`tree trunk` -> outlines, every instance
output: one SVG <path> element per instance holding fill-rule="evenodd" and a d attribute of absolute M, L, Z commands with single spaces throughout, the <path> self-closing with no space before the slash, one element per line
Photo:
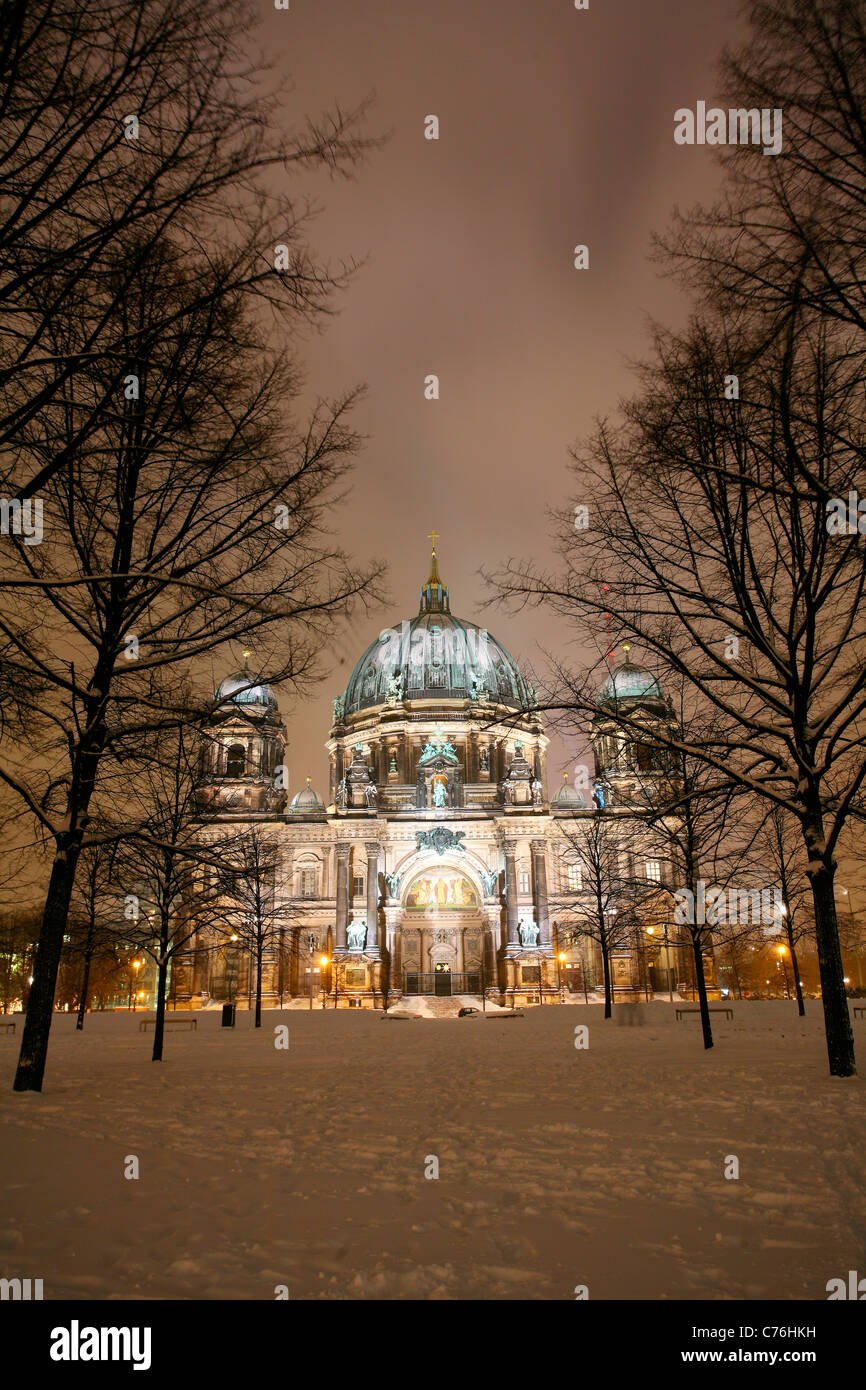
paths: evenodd
<path fill-rule="evenodd" d="M 700 931 L 694 931 L 692 935 L 692 945 L 697 989 L 699 1000 L 703 1038 L 705 1050 L 712 1049 L 714 1045 L 711 1028 L 704 970 L 702 944 L 702 935 Z"/>
<path fill-rule="evenodd" d="M 154 1027 L 154 1040 L 152 1056 L 152 1061 L 163 1061 L 164 1032 L 166 1005 L 166 987 L 168 967 L 167 948 L 160 942 L 160 955 L 158 963 L 156 1008 L 156 1017 Z"/>
<path fill-rule="evenodd" d="M 82 1030 L 86 1011 L 89 988 L 89 978 L 91 966 L 92 950 L 88 944 L 84 959 L 84 968 L 78 1012 L 76 1023 L 76 1030 Z"/>
<path fill-rule="evenodd" d="M 819 871 L 810 875 L 813 899 L 827 1048 L 831 1075 L 842 1077 L 856 1075 L 856 1069 L 853 1036 L 846 992 L 834 897 L 834 870 L 823 864 Z"/>
<path fill-rule="evenodd" d="M 260 939 L 257 943 L 256 954 L 256 990 L 255 1027 L 260 1029 L 262 1022 L 262 984 L 263 962 L 263 944 Z"/>
<path fill-rule="evenodd" d="M 58 845 L 51 872 L 33 968 L 33 983 L 30 989 L 17 1069 L 13 1087 L 15 1091 L 42 1090 L 57 979 L 70 900 L 79 853 L 78 841 L 68 840 L 65 845 Z"/>
<path fill-rule="evenodd" d="M 801 1017 L 805 1015 L 805 1008 L 799 974 L 793 931 L 789 917 L 786 922 L 789 949 L 794 980 L 794 984 L 798 1006 L 798 1012 Z"/>
<path fill-rule="evenodd" d="M 612 999 L 610 965 L 607 941 L 602 935 L 601 944 L 601 950 L 602 954 L 605 1000 L 604 1018 L 609 1019 L 612 1015 Z"/>
<path fill-rule="evenodd" d="M 381 972 L 381 987 L 383 1011 L 387 1012 L 390 994 L 390 953 L 386 946 L 383 953 Z M 485 985 L 484 972 L 484 952 L 487 943 L 482 939 L 482 988 L 483 994 Z"/>

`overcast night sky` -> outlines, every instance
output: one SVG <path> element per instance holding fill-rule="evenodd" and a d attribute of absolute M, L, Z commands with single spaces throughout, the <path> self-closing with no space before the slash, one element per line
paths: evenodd
<path fill-rule="evenodd" d="M 677 321 L 685 303 L 648 259 L 651 232 L 665 227 L 673 207 L 713 196 L 719 174 L 710 148 L 675 146 L 673 111 L 715 94 L 715 66 L 722 46 L 737 35 L 737 4 L 696 6 L 689 0 L 592 0 L 589 11 L 576 11 L 570 0 L 364 0 L 291 0 L 290 11 L 276 11 L 262 0 L 262 44 L 276 67 L 296 84 L 291 113 L 298 120 L 339 103 L 345 109 L 376 93 L 368 130 L 392 134 L 349 183 L 317 177 L 304 186 L 324 208 L 309 233 L 313 249 L 335 261 L 367 258 L 324 333 L 299 346 L 312 394 L 333 395 L 362 380 L 369 393 L 355 420 L 368 439 L 357 465 L 351 503 L 335 517 L 339 540 L 357 558 L 387 557 L 393 602 L 333 654 L 334 671 L 306 706 L 280 704 L 289 728 L 292 790 L 310 773 L 321 795 L 327 792 L 325 740 L 334 696 L 343 689 L 356 659 L 383 626 L 416 613 L 418 585 L 426 578 L 431 527 L 440 532 L 440 566 L 457 614 L 486 624 L 523 664 L 540 668 L 539 646 L 562 645 L 552 618 L 481 612 L 485 588 L 477 572 L 518 553 L 543 557 L 550 544 L 546 508 L 569 498 L 568 449 L 631 388 L 628 361 L 646 351 L 648 318 Z M 555 787 L 563 763 L 583 750 L 553 747 L 549 781 Z M 590 270 L 574 270 L 571 249 L 579 242 L 590 246 Z M 439 375 L 441 398 L 424 400 L 424 377 Z M 439 142 L 424 139 L 424 117 L 439 116 Z"/>

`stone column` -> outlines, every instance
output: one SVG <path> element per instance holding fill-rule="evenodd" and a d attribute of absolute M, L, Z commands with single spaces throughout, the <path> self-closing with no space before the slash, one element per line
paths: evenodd
<path fill-rule="evenodd" d="M 347 951 L 347 933 L 349 904 L 348 891 L 349 858 L 351 847 L 348 843 L 341 843 L 336 846 L 336 915 L 335 952 L 343 952 Z"/>
<path fill-rule="evenodd" d="M 538 946 L 550 949 L 550 915 L 548 907 L 548 855 L 545 840 L 533 840 L 532 845 L 532 898 L 535 904 L 535 921 L 538 927 Z"/>
<path fill-rule="evenodd" d="M 379 891 L 379 869 L 380 847 L 378 842 L 366 842 L 367 866 L 367 927 L 366 952 L 370 955 L 379 955 L 379 936 L 378 913 Z"/>
<path fill-rule="evenodd" d="M 520 949 L 519 926 L 518 885 L 516 863 L 516 845 L 510 844 L 505 846 L 506 885 L 507 947 L 509 951 Z"/>
<path fill-rule="evenodd" d="M 407 747 L 407 740 L 405 732 L 401 732 L 398 737 L 398 746 L 397 761 L 400 783 L 405 784 L 409 781 Z"/>
<path fill-rule="evenodd" d="M 543 948 L 551 949 L 551 930 L 549 916 L 547 881 L 546 844 L 544 840 L 533 840 L 531 844 L 533 865 L 533 892 L 536 922 L 539 929 L 539 945 Z"/>

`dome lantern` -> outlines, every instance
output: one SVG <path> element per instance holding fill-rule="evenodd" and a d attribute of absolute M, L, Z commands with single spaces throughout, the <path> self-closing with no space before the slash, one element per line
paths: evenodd
<path fill-rule="evenodd" d="M 450 614 L 450 603 L 449 590 L 443 585 L 439 574 L 436 548 L 435 543 L 439 533 L 434 530 L 429 535 L 432 544 L 430 573 L 426 583 L 420 590 L 420 597 L 419 616 L 426 613 L 445 613 Z"/>

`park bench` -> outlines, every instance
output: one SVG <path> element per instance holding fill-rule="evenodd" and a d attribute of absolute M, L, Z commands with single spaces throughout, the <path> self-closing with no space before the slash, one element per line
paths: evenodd
<path fill-rule="evenodd" d="M 0 1027 L 5 1031 L 11 1030 L 14 1034 L 16 1025 L 14 1020 L 8 1020 L 0 1019 Z"/>
<path fill-rule="evenodd" d="M 193 1030 L 197 1028 L 197 1019 L 184 1017 L 183 1018 L 167 1017 L 164 1020 L 165 1026 L 185 1026 Z M 156 1019 L 146 1019 L 139 1022 L 139 1031 L 144 1031 L 150 1026 L 155 1026 Z"/>
<path fill-rule="evenodd" d="M 679 1021 L 687 1014 L 700 1014 L 700 1007 L 679 1007 L 675 1010 L 676 1020 Z M 709 1014 L 723 1014 L 729 1019 L 733 1020 L 733 1008 L 725 1006 L 708 1007 Z"/>
<path fill-rule="evenodd" d="M 856 1019 L 858 1016 L 862 1017 L 866 1016 L 866 1006 L 862 1005 L 855 1005 L 853 1008 L 853 1014 Z"/>

